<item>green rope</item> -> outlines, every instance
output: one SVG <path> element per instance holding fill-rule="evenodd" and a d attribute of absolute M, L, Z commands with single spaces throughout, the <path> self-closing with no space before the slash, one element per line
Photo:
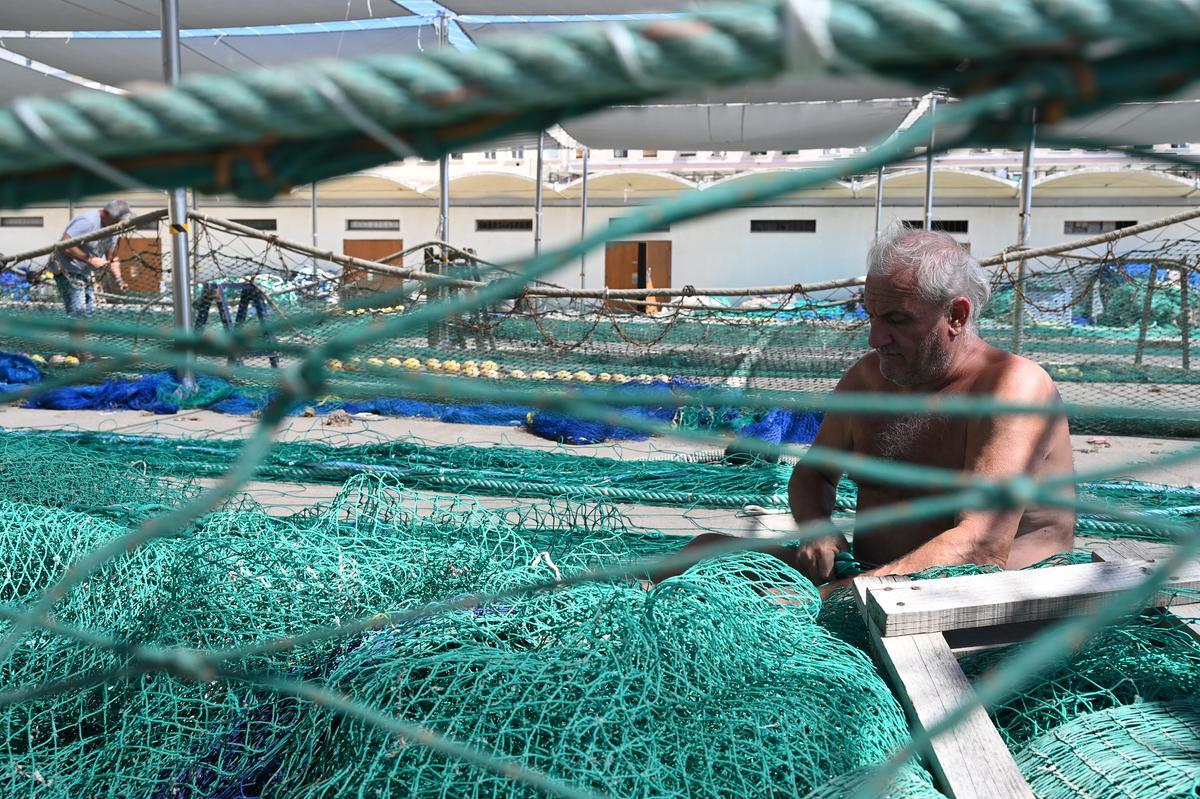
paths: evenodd
<path fill-rule="evenodd" d="M 110 179 L 80 168 L 67 150 L 112 164 L 139 182 L 158 187 L 189 185 L 201 191 L 265 200 L 294 185 L 394 160 L 399 156 L 354 127 L 347 103 L 398 137 L 425 159 L 515 131 L 538 130 L 571 115 L 688 89 L 776 76 L 785 68 L 799 43 L 786 38 L 798 24 L 787 21 L 788 2 L 763 1 L 702 10 L 676 19 L 627 25 L 629 48 L 615 47 L 602 26 L 581 26 L 553 36 L 501 38 L 467 54 L 443 49 L 420 57 L 400 56 L 252 71 L 230 76 L 192 76 L 170 89 L 119 95 L 87 92 L 60 100 L 35 99 L 0 114 L 0 204 L 11 207 L 61 196 L 99 194 L 118 187 Z M 1200 19 L 1184 0 L 1029 0 L 1019 3 L 980 3 L 975 0 L 927 0 L 899 3 L 876 0 L 833 0 L 827 22 L 832 64 L 847 63 L 892 77 L 907 77 L 925 85 L 962 86 L 981 78 L 977 65 L 993 63 L 999 75 L 1028 62 L 1029 55 L 1068 47 L 1071 55 L 1093 42 L 1115 49 L 1144 50 L 1133 64 L 1184 48 L 1200 38 Z M 1151 81 L 1139 80 L 1144 93 L 1170 90 Z M 964 59 L 971 59 L 972 69 L 960 72 Z"/>

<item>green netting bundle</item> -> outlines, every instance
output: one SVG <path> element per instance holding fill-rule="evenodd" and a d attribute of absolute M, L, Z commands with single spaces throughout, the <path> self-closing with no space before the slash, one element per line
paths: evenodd
<path fill-rule="evenodd" d="M 62 431 L 53 436 L 31 431 L 27 433 L 7 432 L 0 434 L 0 495 L 8 500 L 49 508 L 60 508 L 108 516 L 123 521 L 143 518 L 166 507 L 174 507 L 198 491 L 193 476 L 150 468 L 146 462 L 130 456 L 114 446 L 106 450 L 92 450 L 72 444 L 73 433 Z"/>
<path fill-rule="evenodd" d="M 428 446 L 408 441 L 339 446 L 313 441 L 278 442 L 257 469 L 257 477 L 265 479 L 339 484 L 358 473 L 389 474 L 410 488 L 504 496 L 547 497 L 692 506 L 739 507 L 750 504 L 777 505 L 786 503 L 787 466 L 757 462 L 736 467 L 722 462 L 682 462 L 665 459 L 625 460 L 501 446 L 479 447 L 464 445 Z M 141 463 L 157 474 L 218 478 L 230 468 L 242 444 L 238 440 L 169 438 L 91 433 L 70 433 L 68 451 L 89 452 L 96 456 L 119 452 L 121 457 Z M 64 438 L 62 432 L 0 435 L 2 448 L 31 453 L 44 441 Z"/>
<path fill-rule="evenodd" d="M 1011 749 L 1015 750 L 1035 738 L 1083 714 L 1150 700 L 1173 700 L 1189 696 L 1200 690 L 1200 644 L 1177 618 L 1153 612 L 1133 617 L 1100 633 L 1058 667 L 1039 675 L 1017 695 L 990 712 L 1002 736 Z M 1009 653 L 1002 649 L 966 656 L 959 662 L 969 677 L 975 677 L 990 669 L 999 668 Z"/>
<path fill-rule="evenodd" d="M 1112 796 L 1130 799 L 1170 799 L 1196 796 L 1200 789 L 1200 700 L 1188 699 L 1175 702 L 1144 702 L 1081 715 L 1031 741 L 1017 755 L 1017 762 L 1036 795 L 1047 799 L 1070 796 L 1085 799 L 1107 799 Z"/>
<path fill-rule="evenodd" d="M 611 796 L 804 795 L 829 779 L 879 761 L 904 739 L 905 727 L 898 706 L 865 657 L 815 625 L 816 591 L 799 574 L 766 555 L 743 555 L 710 560 L 647 592 L 635 585 L 588 585 L 487 606 L 367 635 L 341 658 L 327 679 L 333 687 L 521 763 Z M 307 717 L 300 739 L 322 748 L 292 750 L 282 771 L 305 775 L 288 788 L 291 796 L 341 797 L 350 783 L 363 796 L 526 796 L 534 793 L 371 729 L 324 712 Z M 482 588 L 489 590 L 547 577 L 545 565 L 496 574 Z M 765 585 L 792 598 L 786 602 L 756 589 L 743 573 L 754 572 Z M 573 564 L 565 559 L 557 564 L 566 575 Z"/>
<path fill-rule="evenodd" d="M 905 736 L 904 716 L 866 657 L 816 625 L 816 591 L 795 572 L 763 554 L 711 560 L 647 592 L 638 583 L 592 584 L 483 605 L 239 664 L 278 677 L 311 680 L 505 758 L 543 769 L 565 781 L 618 795 L 752 795 L 770 789 L 797 796 L 880 762 Z M 282 518 L 232 508 L 208 515 L 179 537 L 157 540 L 111 564 L 56 604 L 54 618 L 121 642 L 209 649 L 245 644 L 469 593 L 493 592 L 677 547 L 679 540 L 636 533 L 612 508 L 553 502 L 489 512 L 475 502 L 410 494 L 393 479 L 361 476 L 324 510 Z M 312 704 L 238 682 L 194 683 L 166 674 L 112 675 L 0 708 L 0 795 L 117 797 L 531 795 L 522 784 L 462 765 Z M 0 549 L 13 564 L 0 587 L 0 603 L 25 604 L 84 551 L 123 532 L 93 515 L 0 502 Z M 0 671 L 5 691 L 72 680 L 128 665 L 119 651 L 89 646 L 40 630 L 29 633 Z M 913 768 L 896 783 L 929 791 L 927 776 Z M 765 596 L 747 577 L 753 572 L 773 590 Z"/>

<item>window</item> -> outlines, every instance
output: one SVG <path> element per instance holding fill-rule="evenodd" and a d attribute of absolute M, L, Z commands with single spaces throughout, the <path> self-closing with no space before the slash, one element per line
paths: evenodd
<path fill-rule="evenodd" d="M 782 150 L 780 155 L 787 156 L 798 155 L 800 150 Z"/>
<path fill-rule="evenodd" d="M 497 160 L 497 151 L 492 150 L 490 151 L 484 151 L 483 156 L 485 160 Z"/>
<path fill-rule="evenodd" d="M 533 219 L 476 219 L 476 232 L 483 232 L 533 231 Z"/>
<path fill-rule="evenodd" d="M 258 230 L 265 231 L 273 231 L 277 230 L 277 220 L 272 218 L 252 218 L 250 219 L 231 219 L 230 221 Z"/>
<path fill-rule="evenodd" d="M 816 233 L 816 220 L 810 219 L 762 219 L 758 220 L 751 220 L 750 227 L 750 233 L 768 233 L 772 232 L 789 233 Z"/>
<path fill-rule="evenodd" d="M 512 159 L 523 159 L 525 155 L 524 148 L 522 147 L 514 147 L 516 148 L 511 148 L 510 152 Z"/>
<path fill-rule="evenodd" d="M 1137 224 L 1137 220 L 1105 221 L 1068 221 L 1064 222 L 1064 234 L 1098 234 L 1112 232 L 1116 230 L 1133 226 Z"/>
<path fill-rule="evenodd" d="M 670 224 L 663 224 L 643 229 L 646 232 L 670 232 Z M 625 219 L 625 217 L 614 217 L 609 219 L 609 225 L 611 226 Z"/>
<path fill-rule="evenodd" d="M 933 219 L 931 225 L 931 230 L 939 232 L 965 234 L 969 232 L 969 227 L 968 220 L 953 220 Z M 908 227 L 915 230 L 920 230 L 924 228 L 923 220 L 905 220 L 903 224 Z"/>
<path fill-rule="evenodd" d="M 348 219 L 346 223 L 346 230 L 351 231 L 400 231 L 400 219 Z"/>
<path fill-rule="evenodd" d="M 626 149 L 618 149 L 613 151 L 613 157 L 616 158 L 621 158 L 621 159 L 629 157 L 629 151 Z"/>
<path fill-rule="evenodd" d="M 658 158 L 658 151 L 655 149 L 644 149 L 642 152 L 642 158 Z"/>
<path fill-rule="evenodd" d="M 0 218 L 0 227 L 44 227 L 44 217 L 38 216 L 5 216 Z"/>
<path fill-rule="evenodd" d="M 677 154 L 682 158 L 686 158 L 698 156 L 698 151 L 681 151 Z"/>
<path fill-rule="evenodd" d="M 724 159 L 727 155 L 727 151 L 712 151 L 712 159 Z"/>
<path fill-rule="evenodd" d="M 463 153 L 451 153 L 450 156 L 451 160 L 463 160 Z"/>
<path fill-rule="evenodd" d="M 767 151 L 752 151 L 748 154 L 753 157 L 760 157 L 769 155 Z"/>

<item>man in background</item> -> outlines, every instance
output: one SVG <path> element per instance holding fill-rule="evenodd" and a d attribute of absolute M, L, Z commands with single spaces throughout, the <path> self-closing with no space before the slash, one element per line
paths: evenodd
<path fill-rule="evenodd" d="M 122 291 L 128 290 L 120 274 L 120 261 L 115 256 L 116 236 L 108 236 L 59 250 L 51 257 L 50 268 L 68 316 L 89 316 L 94 308 L 96 277 L 109 270 Z M 109 202 L 101 209 L 86 211 L 72 219 L 65 230 L 61 240 L 74 239 L 127 220 L 133 215 L 126 201 L 118 199 Z"/>

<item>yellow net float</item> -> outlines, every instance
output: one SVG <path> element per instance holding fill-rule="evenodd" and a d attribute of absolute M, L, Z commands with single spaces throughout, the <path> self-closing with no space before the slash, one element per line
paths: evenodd
<path fill-rule="evenodd" d="M 416 370 L 421 368 L 421 363 L 416 357 L 407 357 L 401 364 L 406 368 L 412 370 Z"/>
<path fill-rule="evenodd" d="M 550 373 L 544 370 L 535 370 L 530 375 L 533 379 L 538 380 L 543 380 L 550 379 L 551 377 Z"/>
<path fill-rule="evenodd" d="M 442 362 L 442 370 L 448 373 L 455 374 L 460 371 L 460 364 L 455 360 L 447 360 Z"/>
<path fill-rule="evenodd" d="M 395 367 L 399 367 L 403 365 L 403 361 L 399 358 L 393 356 L 386 359 L 387 365 Z"/>

